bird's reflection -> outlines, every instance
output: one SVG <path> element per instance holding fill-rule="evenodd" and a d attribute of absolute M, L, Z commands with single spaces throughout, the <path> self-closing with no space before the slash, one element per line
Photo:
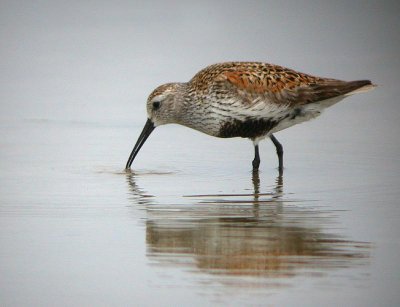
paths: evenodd
<path fill-rule="evenodd" d="M 135 174 L 131 171 L 127 171 L 126 175 L 127 177 L 127 181 L 129 186 L 130 192 L 130 199 L 134 204 L 145 205 L 151 203 L 151 199 L 155 197 L 152 196 L 145 193 L 142 189 L 140 189 L 136 183 L 135 178 Z"/>
<path fill-rule="evenodd" d="M 322 272 L 328 269 L 350 267 L 364 263 L 369 256 L 369 243 L 350 241 L 326 229 L 335 219 L 333 212 L 320 210 L 305 202 L 289 200 L 284 192 L 282 175 L 276 178 L 274 186 L 269 188 L 264 193 L 258 172 L 253 172 L 251 179 L 253 187 L 253 193 L 193 195 L 186 196 L 188 204 L 176 206 L 169 204 L 161 205 L 162 199 L 157 199 L 158 204 L 155 205 L 155 198 L 148 195 L 136 185 L 134 174 L 128 174 L 128 181 L 134 205 L 141 204 L 147 209 L 146 226 L 146 239 L 149 258 L 159 265 L 176 266 L 180 265 L 195 266 L 200 270 L 215 274 L 238 275 L 260 275 L 276 277 L 284 277 L 313 272 Z M 188 261 L 182 261 L 182 257 L 188 257 Z"/>

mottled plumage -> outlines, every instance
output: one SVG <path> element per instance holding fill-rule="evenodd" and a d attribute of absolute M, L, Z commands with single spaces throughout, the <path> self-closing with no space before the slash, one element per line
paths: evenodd
<path fill-rule="evenodd" d="M 239 137 L 250 138 L 255 144 L 255 157 L 253 161 L 253 169 L 259 169 L 258 141 L 269 136 L 277 148 L 279 160 L 279 170 L 283 169 L 282 156 L 283 152 L 282 147 L 272 133 L 282 130 L 294 125 L 316 117 L 321 114 L 322 110 L 336 103 L 351 94 L 366 91 L 374 87 L 369 80 L 347 81 L 318 77 L 294 71 L 294 70 L 271 64 L 255 62 L 227 62 L 209 66 L 198 72 L 188 83 L 170 83 L 159 86 L 149 96 L 147 102 L 148 121 L 125 167 L 129 168 L 133 160 L 150 133 L 157 126 L 170 123 L 177 123 L 217 137 Z"/>

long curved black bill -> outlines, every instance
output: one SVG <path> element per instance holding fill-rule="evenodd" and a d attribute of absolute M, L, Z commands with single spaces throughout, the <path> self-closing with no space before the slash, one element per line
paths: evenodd
<path fill-rule="evenodd" d="M 155 128 L 154 124 L 153 123 L 150 119 L 148 119 L 136 143 L 132 151 L 126 164 L 126 169 L 129 169 L 136 156 L 147 139 L 151 133 Z"/>

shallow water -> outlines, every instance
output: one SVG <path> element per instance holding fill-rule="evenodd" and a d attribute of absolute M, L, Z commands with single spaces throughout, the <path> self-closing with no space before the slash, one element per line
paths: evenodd
<path fill-rule="evenodd" d="M 352 306 L 400 306 L 400 147 L 399 60 L 400 46 L 398 37 L 400 7 L 398 1 L 299 1 L 238 1 L 227 7 L 226 2 L 210 1 L 167 2 L 163 1 L 12 1 L 2 0 L 0 7 L 0 244 L 0 306 Z M 157 128 L 149 138 L 134 162 L 132 172 L 124 172 L 124 166 L 146 119 L 145 102 L 148 94 L 161 83 L 188 80 L 198 71 L 211 63 L 234 60 L 261 61 L 278 64 L 311 74 L 348 80 L 369 79 L 380 86 L 372 92 L 352 96 L 334 106 L 316 120 L 275 134 L 284 147 L 284 175 L 278 177 L 276 151 L 267 139 L 260 144 L 261 165 L 259 174 L 252 174 L 253 147 L 249 140 L 213 138 L 183 127 L 173 125 Z"/>
<path fill-rule="evenodd" d="M 123 167 L 141 127 L 137 126 L 78 121 L 23 120 L 5 121 L 2 126 L 0 233 L 0 270 L 1 280 L 0 295 L 5 305 L 50 305 L 60 301 L 64 305 L 124 305 L 138 303 L 142 305 L 203 304 L 256 305 L 275 304 L 292 305 L 301 300 L 304 305 L 336 305 L 340 303 L 354 305 L 390 305 L 398 302 L 398 290 L 400 286 L 398 256 L 400 249 L 398 238 L 400 214 L 398 184 L 399 160 L 395 153 L 376 146 L 370 146 L 370 141 L 357 138 L 351 133 L 340 137 L 340 127 L 328 140 L 318 126 L 330 122 L 336 116 L 327 114 L 326 119 L 295 128 L 299 134 L 304 128 L 313 130 L 313 140 L 296 140 L 296 133 L 277 135 L 285 146 L 285 173 L 278 177 L 277 162 L 272 144 L 264 140 L 261 149 L 262 164 L 260 174 L 250 172 L 251 144 L 245 140 L 219 140 L 176 126 L 157 128 L 133 163 L 134 171 L 124 172 Z"/>

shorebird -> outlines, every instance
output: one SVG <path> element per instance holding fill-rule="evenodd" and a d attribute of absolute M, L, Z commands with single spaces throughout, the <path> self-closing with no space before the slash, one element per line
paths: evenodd
<path fill-rule="evenodd" d="M 258 170 L 260 164 L 259 147 L 259 140 L 269 137 L 275 146 L 279 163 L 279 173 L 283 172 L 283 147 L 273 134 L 296 124 L 304 122 L 317 117 L 326 108 L 353 94 L 367 91 L 375 87 L 369 80 L 345 81 L 334 79 L 314 76 L 276 65 L 258 62 L 226 62 L 209 66 L 198 72 L 189 82 L 181 83 L 167 83 L 156 88 L 149 96 L 147 100 L 147 121 L 132 151 L 126 164 L 126 169 L 130 168 L 133 161 L 141 148 L 155 127 L 171 123 L 180 124 L 215 137 L 226 138 L 236 137 L 249 138 L 254 143 L 254 158 L 252 162 L 253 170 Z"/>

